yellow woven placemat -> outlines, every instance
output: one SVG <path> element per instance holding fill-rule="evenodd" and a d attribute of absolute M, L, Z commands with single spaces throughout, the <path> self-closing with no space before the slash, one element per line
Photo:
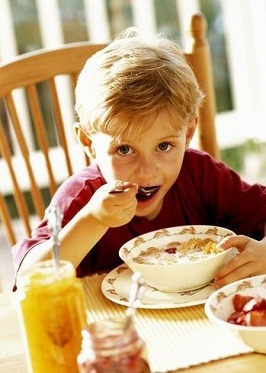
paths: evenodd
<path fill-rule="evenodd" d="M 162 372 L 173 371 L 207 362 L 245 353 L 252 352 L 251 348 L 245 345 L 235 333 L 211 323 L 206 316 L 202 305 L 171 309 L 139 309 L 135 316 L 135 325 L 141 337 L 146 343 L 148 351 L 150 367 L 152 372 Z M 101 285 L 104 275 L 87 277 L 83 281 L 89 323 L 105 318 L 116 317 L 124 317 L 126 307 L 117 304 L 105 298 L 101 291 Z"/>

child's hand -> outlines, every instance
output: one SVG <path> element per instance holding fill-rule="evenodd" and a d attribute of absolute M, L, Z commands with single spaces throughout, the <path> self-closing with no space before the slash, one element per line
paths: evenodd
<path fill-rule="evenodd" d="M 239 250 L 239 254 L 229 262 L 217 273 L 215 278 L 216 282 L 216 287 L 219 288 L 229 283 L 248 277 L 257 275 L 266 274 L 266 242 L 265 237 L 262 241 L 258 241 L 242 235 L 225 238 L 218 246 L 225 250 L 231 247 L 235 247 Z"/>
<path fill-rule="evenodd" d="M 107 227 L 117 227 L 125 224 L 129 222 L 134 216 L 136 211 L 137 203 L 136 194 L 138 189 L 138 185 L 133 183 L 129 182 L 116 181 L 115 185 L 111 186 L 106 184 L 99 188 L 92 197 L 87 206 L 88 212 L 94 216 L 100 223 Z M 121 193 L 111 193 L 109 192 L 114 189 L 120 189 L 124 191 Z"/>

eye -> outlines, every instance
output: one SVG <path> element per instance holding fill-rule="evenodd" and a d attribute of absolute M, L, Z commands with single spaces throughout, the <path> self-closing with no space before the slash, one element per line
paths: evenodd
<path fill-rule="evenodd" d="M 132 149 L 127 145 L 123 145 L 121 146 L 117 149 L 117 152 L 122 155 L 127 155 L 132 153 Z"/>
<path fill-rule="evenodd" d="M 163 142 L 158 145 L 158 150 L 162 152 L 169 151 L 171 148 L 172 147 L 170 143 L 168 142 Z"/>

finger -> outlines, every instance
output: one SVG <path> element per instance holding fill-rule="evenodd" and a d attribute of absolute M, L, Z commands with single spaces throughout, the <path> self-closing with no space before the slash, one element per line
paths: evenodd
<path fill-rule="evenodd" d="M 127 203 L 137 203 L 136 196 L 137 191 L 137 187 L 136 185 L 132 185 L 129 189 L 128 187 L 121 193 L 111 193 L 112 199 L 113 197 L 113 202 L 114 206 L 122 206 Z"/>
<path fill-rule="evenodd" d="M 136 198 L 131 198 L 133 199 L 127 200 L 122 204 L 115 206 L 118 208 L 122 211 L 124 211 L 130 208 L 136 209 L 137 205 L 137 201 Z"/>
<path fill-rule="evenodd" d="M 116 218 L 119 221 L 123 221 L 123 224 L 126 224 L 126 220 L 128 223 L 134 216 L 136 211 L 136 207 L 132 206 L 130 206 L 118 212 L 117 211 Z"/>
<path fill-rule="evenodd" d="M 215 277 L 217 281 L 220 278 L 222 278 L 237 268 L 247 263 L 252 261 L 249 254 L 245 252 L 236 256 L 236 257 L 231 260 L 221 268 L 219 272 L 218 272 Z"/>
<path fill-rule="evenodd" d="M 130 206 L 124 209 L 123 210 L 123 214 L 128 215 L 126 216 L 131 216 L 132 214 L 134 215 L 136 210 L 136 206 Z"/>
<path fill-rule="evenodd" d="M 137 193 L 138 189 L 138 185 L 135 183 L 130 183 L 127 185 L 128 184 L 124 184 L 124 191 L 128 191 L 129 190 L 133 192 L 135 196 Z"/>
<path fill-rule="evenodd" d="M 122 181 L 118 180 L 114 182 L 116 183 L 110 185 L 110 188 L 109 193 L 111 194 L 120 193 L 128 189 L 134 188 L 133 189 L 137 191 L 136 192 L 137 194 L 138 185 L 134 183 L 126 181 Z"/>
<path fill-rule="evenodd" d="M 120 197 L 120 194 L 115 194 L 116 197 L 111 201 L 111 206 L 115 208 L 122 209 L 129 208 L 127 207 L 133 206 L 137 206 L 137 200 L 134 194 L 126 195 L 128 196 L 123 195 L 123 197 Z"/>
<path fill-rule="evenodd" d="M 239 251 L 242 251 L 247 243 L 251 240 L 247 237 L 243 235 L 237 235 L 239 236 L 234 236 L 226 237 L 219 243 L 217 244 L 217 248 L 220 249 L 220 248 L 224 250 L 228 249 L 232 247 L 236 247 Z"/>
<path fill-rule="evenodd" d="M 256 263 L 252 262 L 248 262 L 232 271 L 222 278 L 221 278 L 215 283 L 216 288 L 220 288 L 232 282 L 240 280 L 248 277 L 253 276 L 256 270 Z"/>

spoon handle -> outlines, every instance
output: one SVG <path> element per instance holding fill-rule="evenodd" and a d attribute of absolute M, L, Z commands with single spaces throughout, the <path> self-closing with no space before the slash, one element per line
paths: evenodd
<path fill-rule="evenodd" d="M 139 300 L 145 288 L 145 282 L 143 278 L 140 273 L 137 272 L 133 274 L 131 279 L 132 279 L 129 297 L 129 306 L 126 311 L 126 319 L 124 329 L 124 331 L 126 331 L 130 324 L 136 311 L 136 309 L 139 303 Z"/>
<path fill-rule="evenodd" d="M 115 188 L 115 189 L 110 190 L 109 193 L 110 194 L 121 193 L 125 190 Z"/>
<path fill-rule="evenodd" d="M 50 206 L 50 207 L 47 212 L 48 224 L 48 228 L 50 229 L 52 242 L 53 244 L 53 256 L 54 258 L 57 275 L 59 275 L 59 264 L 60 258 L 59 237 L 59 233 L 61 229 L 62 223 L 63 215 L 60 209 L 56 206 Z"/>

